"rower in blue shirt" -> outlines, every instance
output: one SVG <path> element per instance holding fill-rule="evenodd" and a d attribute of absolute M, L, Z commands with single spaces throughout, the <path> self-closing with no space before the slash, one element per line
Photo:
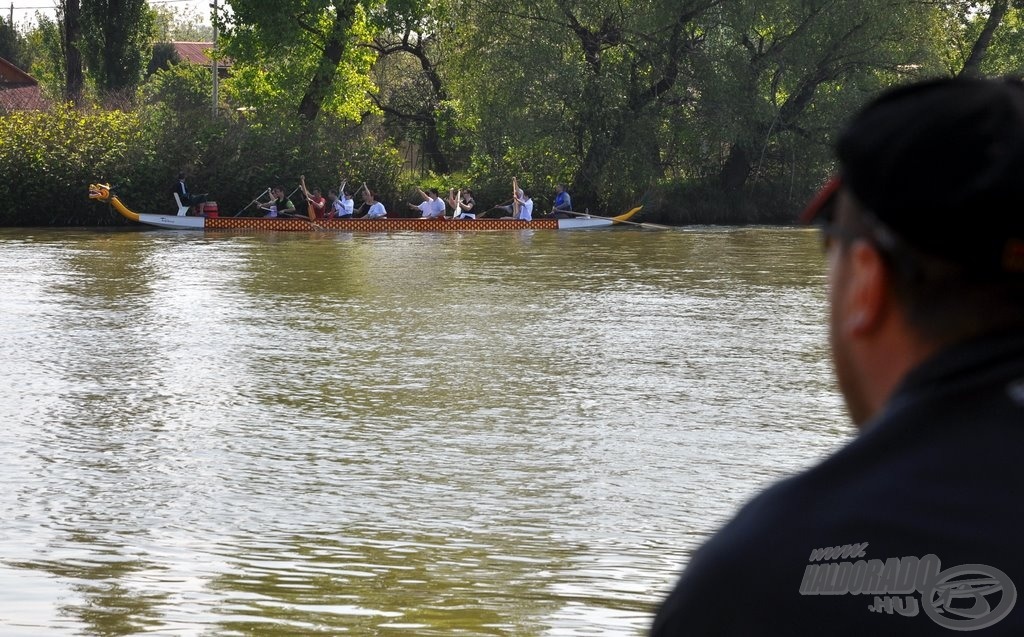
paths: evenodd
<path fill-rule="evenodd" d="M 571 198 L 564 184 L 558 184 L 554 187 L 556 193 L 551 213 L 551 217 L 572 217 L 569 213 L 572 209 Z"/>

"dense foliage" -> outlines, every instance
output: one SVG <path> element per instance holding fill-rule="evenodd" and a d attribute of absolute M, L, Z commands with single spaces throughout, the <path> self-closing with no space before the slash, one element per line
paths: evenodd
<path fill-rule="evenodd" d="M 0 225 L 16 226 L 121 224 L 124 220 L 108 206 L 87 200 L 88 183 L 110 182 L 124 203 L 138 212 L 173 212 L 170 191 L 178 171 L 184 171 L 194 192 L 208 192 L 229 215 L 243 209 L 264 187 L 281 184 L 289 191 L 298 185 L 299 175 L 305 174 L 309 184 L 327 190 L 338 185 L 341 179 L 368 184 L 385 192 L 397 192 L 400 166 L 397 153 L 375 136 L 375 129 L 326 116 L 313 122 L 288 119 L 209 118 L 209 93 L 199 87 L 199 68 L 186 65 L 156 73 L 147 93 L 148 102 L 130 111 L 104 110 L 81 111 L 64 105 L 47 112 L 15 112 L 0 119 L 0 174 L 17 177 L 0 181 L 0 198 L 10 203 L 0 213 Z"/>
<path fill-rule="evenodd" d="M 138 86 L 150 56 L 153 19 L 147 0 L 83 0 L 81 4 L 84 41 L 83 53 L 87 64 L 92 69 L 97 87 L 103 93 L 133 90 Z"/>
<path fill-rule="evenodd" d="M 20 67 L 26 68 L 30 61 L 26 55 L 26 46 L 25 39 L 14 27 L 14 25 L 6 21 L 4 17 L 0 14 L 0 56 Z"/>
<path fill-rule="evenodd" d="M 0 170 L 20 177 L 0 186 L 8 199 L 42 206 L 51 216 L 12 211 L 0 223 L 95 221 L 107 219 L 83 201 L 87 181 L 113 179 L 130 205 L 141 210 L 167 209 L 167 183 L 180 168 L 186 170 L 195 189 L 211 191 L 225 210 L 240 207 L 266 186 L 279 181 L 290 190 L 301 173 L 326 189 L 343 177 L 371 183 L 396 210 L 421 186 L 473 187 L 485 208 L 508 198 L 513 175 L 546 209 L 555 183 L 568 183 L 577 209 L 617 210 L 642 200 L 649 219 L 677 223 L 786 222 L 831 168 L 830 136 L 859 104 L 887 86 L 924 77 L 962 73 L 1019 74 L 1024 70 L 1024 12 L 1015 0 L 348 0 L 227 0 L 229 8 L 218 17 L 220 54 L 231 59 L 232 72 L 221 81 L 219 115 L 212 117 L 209 69 L 175 63 L 168 47 L 142 43 L 177 31 L 165 13 L 124 14 L 135 44 L 116 55 L 125 69 L 133 50 L 147 53 L 128 75 L 137 83 L 149 58 L 151 74 L 120 103 L 124 111 L 57 109 L 47 114 L 12 114 L 1 119 Z M 60 96 L 67 72 L 59 23 L 43 21 L 17 42 L 50 96 Z M 90 47 L 100 31 L 88 14 L 101 0 L 82 0 L 87 84 L 94 104 L 111 104 L 103 92 L 118 86 Z M 194 31 L 194 19 L 176 32 Z"/>

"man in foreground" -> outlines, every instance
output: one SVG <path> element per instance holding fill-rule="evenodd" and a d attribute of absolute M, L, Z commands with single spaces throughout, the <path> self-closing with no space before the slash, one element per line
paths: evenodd
<path fill-rule="evenodd" d="M 773 486 L 752 501 L 697 552 L 655 618 L 652 635 L 939 635 L 978 630 L 980 635 L 1024 635 L 1024 601 L 1017 599 L 1024 584 L 1024 311 L 1024 85 L 1011 81 L 950 78 L 897 89 L 878 98 L 855 117 L 838 141 L 839 173 L 805 211 L 804 221 L 821 224 L 828 266 L 831 347 L 838 383 L 859 436 L 817 467 Z"/>

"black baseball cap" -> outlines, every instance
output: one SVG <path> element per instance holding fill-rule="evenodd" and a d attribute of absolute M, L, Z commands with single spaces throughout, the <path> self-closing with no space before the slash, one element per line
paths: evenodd
<path fill-rule="evenodd" d="M 837 144 L 839 170 L 801 214 L 803 223 L 811 223 L 825 210 L 842 188 L 900 239 L 924 253 L 961 264 L 973 270 L 1024 274 L 1024 83 L 1010 79 L 950 78 L 917 83 L 887 91 L 860 111 L 842 131 Z"/>

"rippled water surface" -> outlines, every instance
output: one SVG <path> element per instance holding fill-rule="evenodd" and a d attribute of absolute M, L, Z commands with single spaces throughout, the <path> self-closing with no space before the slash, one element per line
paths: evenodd
<path fill-rule="evenodd" d="M 751 228 L 454 234 L 231 234 L 0 230 L 0 450 L 0 635 L 640 635 L 693 549 L 753 493 L 779 477 L 815 462 L 850 436 L 833 383 L 826 347 L 823 263 L 814 235 L 803 230 Z"/>

